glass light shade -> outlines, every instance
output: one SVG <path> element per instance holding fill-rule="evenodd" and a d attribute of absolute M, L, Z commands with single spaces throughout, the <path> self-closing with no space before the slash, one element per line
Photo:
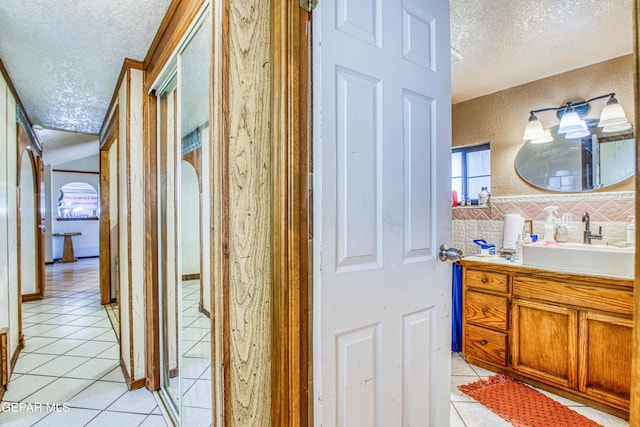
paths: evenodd
<path fill-rule="evenodd" d="M 580 130 L 568 132 L 565 134 L 565 138 L 568 139 L 573 139 L 582 138 L 590 135 L 590 133 L 588 129 L 582 130 L 584 129 L 580 129 Z"/>
<path fill-rule="evenodd" d="M 581 130 L 588 130 L 585 122 L 581 120 L 577 112 L 573 111 L 565 113 L 562 117 L 558 131 L 558 133 L 562 133 L 575 132 Z"/>
<path fill-rule="evenodd" d="M 597 127 L 606 127 L 619 124 L 628 123 L 628 121 L 626 117 L 623 109 L 621 105 L 616 103 L 612 103 L 605 106 L 601 113 L 600 120 Z"/>
<path fill-rule="evenodd" d="M 605 133 L 618 132 L 627 130 L 631 128 L 631 124 L 628 122 L 623 123 L 615 124 L 603 127 L 602 130 Z"/>
<path fill-rule="evenodd" d="M 553 141 L 553 137 L 549 129 L 545 129 L 547 130 L 544 130 L 544 136 L 543 136 L 539 138 L 531 139 L 530 142 L 532 144 L 541 144 Z"/>
<path fill-rule="evenodd" d="M 523 140 L 529 140 L 541 138 L 545 135 L 545 131 L 540 121 L 535 119 L 533 120 L 530 119 L 527 124 L 524 131 Z"/>

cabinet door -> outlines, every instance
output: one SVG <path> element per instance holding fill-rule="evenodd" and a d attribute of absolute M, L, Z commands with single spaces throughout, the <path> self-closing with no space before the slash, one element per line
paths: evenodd
<path fill-rule="evenodd" d="M 537 377 L 547 382 L 571 388 L 577 388 L 578 310 L 515 299 L 513 303 L 513 329 L 512 342 L 513 368 L 533 377 Z"/>
<path fill-rule="evenodd" d="M 632 324 L 630 320 L 609 315 L 585 312 L 580 312 L 579 390 L 609 403 L 628 408 L 630 395 Z"/>

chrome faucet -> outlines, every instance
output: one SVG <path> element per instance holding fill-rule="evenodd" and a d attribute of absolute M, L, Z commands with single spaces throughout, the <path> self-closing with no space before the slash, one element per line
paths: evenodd
<path fill-rule="evenodd" d="M 582 217 L 582 222 L 585 223 L 585 228 L 583 232 L 583 244 L 591 244 L 593 239 L 602 240 L 602 226 L 599 227 L 599 233 L 595 234 L 591 233 L 590 226 L 590 217 L 588 212 L 585 212 Z"/>

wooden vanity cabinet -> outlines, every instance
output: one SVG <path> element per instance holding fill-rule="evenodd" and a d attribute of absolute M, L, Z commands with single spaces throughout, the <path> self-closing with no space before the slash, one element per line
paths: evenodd
<path fill-rule="evenodd" d="M 499 372 L 507 372 L 525 381 L 608 411 L 622 417 L 628 416 L 630 390 L 633 295 L 633 280 L 609 278 L 555 272 L 513 265 L 496 265 L 486 262 L 463 260 L 463 354 L 468 362 Z"/>
<path fill-rule="evenodd" d="M 483 360 L 493 364 L 506 367 L 508 363 L 508 329 L 509 295 L 510 285 L 508 276 L 505 274 L 473 269 L 463 269 L 463 354 Z"/>

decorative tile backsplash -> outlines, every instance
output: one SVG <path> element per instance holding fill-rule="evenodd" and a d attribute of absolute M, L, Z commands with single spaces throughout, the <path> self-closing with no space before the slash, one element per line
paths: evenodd
<path fill-rule="evenodd" d="M 589 212 L 591 220 L 591 229 L 596 232 L 602 226 L 603 240 L 599 244 L 609 241 L 626 241 L 626 228 L 630 221 L 629 216 L 635 215 L 635 192 L 613 192 L 609 193 L 562 194 L 556 195 L 492 197 L 490 207 L 460 207 L 452 208 L 453 230 L 453 246 L 463 250 L 465 255 L 479 253 L 478 246 L 473 243 L 473 239 L 484 239 L 498 248 L 502 247 L 504 214 L 520 214 L 527 220 L 533 220 L 533 233 L 542 236 L 547 213 L 542 209 L 547 206 L 558 206 L 558 218 L 566 213 L 572 214 L 572 220 L 569 229 L 570 242 L 581 242 L 583 227 L 581 220 L 583 213 Z"/>

